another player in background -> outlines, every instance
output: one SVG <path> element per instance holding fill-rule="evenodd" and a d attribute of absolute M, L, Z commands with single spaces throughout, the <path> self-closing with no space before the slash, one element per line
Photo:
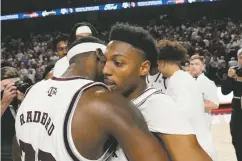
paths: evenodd
<path fill-rule="evenodd" d="M 69 64 L 68 63 L 65 56 L 66 56 L 68 48 L 68 45 L 69 35 L 65 34 L 61 34 L 57 36 L 53 42 L 54 51 L 56 51 L 56 53 L 58 56 L 60 60 L 58 63 L 54 62 L 56 65 L 56 67 L 55 68 L 60 69 L 58 68 L 63 68 L 68 67 Z M 54 68 L 52 66 L 53 66 L 53 61 L 52 63 L 48 65 L 48 69 L 45 69 L 44 78 L 51 78 L 53 76 L 53 72 Z M 58 70 L 55 70 L 55 75 L 59 75 Z M 64 59 L 61 58 L 65 57 Z M 51 70 L 50 67 L 52 67 Z"/>
<path fill-rule="evenodd" d="M 70 44 L 74 41 L 81 38 L 81 37 L 92 36 L 97 37 L 97 32 L 95 28 L 90 24 L 85 22 L 81 22 L 83 23 L 79 23 L 75 24 L 71 31 L 70 35 L 69 44 Z M 53 72 L 53 74 L 55 77 L 59 77 L 65 72 L 69 65 L 69 62 L 66 56 L 65 56 L 56 62 Z"/>
<path fill-rule="evenodd" d="M 162 146 L 165 145 L 172 160 L 181 161 L 211 161 L 211 160 L 207 153 L 203 150 L 199 144 L 187 117 L 177 109 L 176 104 L 170 96 L 161 94 L 160 90 L 152 88 L 147 88 L 146 81 L 146 76 L 152 67 L 157 65 L 156 64 L 157 51 L 155 42 L 153 38 L 149 33 L 149 32 L 140 27 L 131 26 L 127 24 L 116 24 L 111 30 L 109 38 L 110 41 L 105 52 L 106 62 L 103 72 L 105 75 L 105 83 L 114 91 L 121 93 L 135 104 L 140 110 L 144 116 L 150 130 L 160 141 Z M 121 148 L 118 148 L 116 152 L 117 157 L 113 157 L 111 161 L 126 161 L 127 159 Z"/>
<path fill-rule="evenodd" d="M 216 156 L 215 151 L 213 144 L 212 136 L 206 122 L 206 119 L 204 113 L 204 104 L 201 91 L 197 83 L 190 74 L 186 72 L 181 69 L 181 63 L 186 61 L 187 55 L 187 50 L 181 45 L 177 42 L 167 41 L 169 40 L 159 41 L 158 48 L 159 52 L 158 57 L 158 62 L 159 70 L 165 77 L 169 78 L 169 84 L 165 93 L 172 97 L 177 104 L 176 108 L 187 116 L 197 138 L 199 143 L 203 149 L 207 152 L 214 161 L 216 160 Z"/>
<path fill-rule="evenodd" d="M 146 82 L 148 87 L 152 87 L 160 90 L 164 93 L 167 88 L 168 83 L 168 79 L 162 75 L 162 73 L 158 71 L 158 66 L 154 66 L 147 75 L 146 78 Z"/>
<path fill-rule="evenodd" d="M 205 110 L 207 123 L 209 127 L 211 127 L 212 121 L 211 111 L 214 109 L 217 109 L 219 106 L 219 100 L 217 92 L 217 88 L 214 82 L 204 75 L 203 70 L 204 72 L 204 58 L 201 56 L 197 55 L 193 55 L 191 58 L 190 62 L 191 74 L 195 79 L 202 91 L 203 98 L 205 106 Z"/>

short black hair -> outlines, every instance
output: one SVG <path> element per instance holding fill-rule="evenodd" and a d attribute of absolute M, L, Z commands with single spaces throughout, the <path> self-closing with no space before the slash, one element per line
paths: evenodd
<path fill-rule="evenodd" d="M 95 37 L 91 36 L 86 36 L 88 37 L 82 37 L 79 39 L 74 41 L 69 47 L 68 51 L 75 46 L 82 43 L 92 42 L 93 43 L 97 43 L 101 44 L 106 45 L 105 42 Z M 73 58 L 75 58 L 75 55 L 74 57 L 70 59 L 70 65 L 73 61 Z"/>
<path fill-rule="evenodd" d="M 158 43 L 157 47 L 159 51 L 158 56 L 158 60 L 174 61 L 177 62 L 183 62 L 188 58 L 187 54 L 187 50 L 179 43 L 175 41 L 163 40 Z"/>
<path fill-rule="evenodd" d="M 55 65 L 56 61 L 52 61 L 54 62 L 49 63 L 46 68 L 43 74 L 42 80 L 43 79 L 45 79 L 47 75 L 48 75 L 50 71 L 52 71 Z"/>
<path fill-rule="evenodd" d="M 143 51 L 145 55 L 145 59 L 149 60 L 151 63 L 152 68 L 155 64 L 156 66 L 157 51 L 156 44 L 154 39 L 148 31 L 141 27 L 129 25 L 128 23 L 116 23 L 111 29 L 109 36 L 109 41 L 111 41 L 115 40 L 125 42 L 133 46 L 134 47 L 139 49 Z"/>
<path fill-rule="evenodd" d="M 60 34 L 58 35 L 57 35 L 53 41 L 53 49 L 56 50 L 58 49 L 56 48 L 57 44 L 61 41 L 69 41 L 70 37 L 68 34 Z"/>
<path fill-rule="evenodd" d="M 82 23 L 77 23 L 72 27 L 70 35 L 70 44 L 72 44 L 76 39 L 76 31 L 78 27 L 84 26 L 88 26 L 90 29 L 92 33 L 93 38 L 94 37 L 98 37 L 98 33 L 94 26 L 87 22 L 80 22 Z"/>

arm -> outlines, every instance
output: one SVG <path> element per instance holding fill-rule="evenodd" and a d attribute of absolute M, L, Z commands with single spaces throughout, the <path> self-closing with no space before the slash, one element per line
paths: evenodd
<path fill-rule="evenodd" d="M 11 84 L 8 84 L 4 90 L 3 95 L 1 102 L 1 116 L 2 116 L 8 107 L 9 105 L 16 96 L 16 88 L 13 83 L 9 83 Z"/>
<path fill-rule="evenodd" d="M 16 136 L 14 136 L 13 140 L 12 151 L 12 155 L 13 161 L 21 161 L 21 155 L 19 146 L 17 140 Z"/>
<path fill-rule="evenodd" d="M 212 161 L 212 160 L 208 155 L 201 147 L 198 142 L 195 135 L 176 135 L 162 134 L 157 135 L 162 139 L 166 147 L 170 154 L 173 161 Z"/>
<path fill-rule="evenodd" d="M 214 82 L 212 81 L 208 81 L 206 84 L 205 89 L 206 87 L 206 89 L 204 93 L 204 99 L 205 109 L 206 111 L 210 111 L 214 109 L 217 109 L 219 106 L 219 100 L 217 90 L 217 88 Z"/>
<path fill-rule="evenodd" d="M 222 82 L 222 84 L 221 88 L 222 94 L 226 95 L 233 91 L 233 88 L 234 78 L 232 78 L 228 77 L 227 79 Z"/>
<path fill-rule="evenodd" d="M 205 105 L 204 103 L 205 107 L 205 111 L 208 112 L 214 109 L 217 109 L 219 107 L 218 104 L 216 104 L 210 101 L 205 101 Z"/>
<path fill-rule="evenodd" d="M 235 81 L 233 77 L 234 77 L 234 73 L 235 73 L 234 69 L 230 68 L 228 71 L 228 75 L 227 79 L 222 82 L 222 84 L 221 88 L 222 94 L 226 95 L 233 91 L 233 85 Z"/>
<path fill-rule="evenodd" d="M 9 104 L 5 103 L 7 102 L 2 102 L 1 100 L 1 117 L 3 115 L 7 108 Z"/>
<path fill-rule="evenodd" d="M 121 147 L 127 155 L 130 161 L 166 161 L 167 159 L 166 154 L 158 142 L 149 132 L 146 124 L 143 117 L 139 110 L 135 109 L 135 107 L 127 100 L 122 96 L 111 92 L 107 92 L 101 95 L 93 100 L 91 100 L 88 108 L 89 114 L 93 118 L 97 118 L 99 123 L 100 129 L 102 129 L 108 134 L 112 135 L 118 142 Z"/>

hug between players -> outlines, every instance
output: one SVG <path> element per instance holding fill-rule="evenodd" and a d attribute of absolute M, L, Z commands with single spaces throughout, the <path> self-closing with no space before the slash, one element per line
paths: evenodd
<path fill-rule="evenodd" d="M 213 81 L 209 80 L 204 73 L 204 58 L 198 53 L 189 58 L 187 49 L 183 42 L 164 40 L 156 41 L 147 30 L 141 27 L 123 23 L 118 23 L 111 27 L 108 44 L 99 39 L 96 29 L 89 23 L 83 22 L 75 25 L 72 29 L 70 35 L 60 35 L 54 42 L 59 59 L 56 63 L 47 66 L 43 80 L 33 85 L 22 82 L 18 83 L 19 77 L 14 68 L 10 67 L 1 68 L 2 99 L 1 103 L 2 119 L 6 113 L 10 115 L 14 113 L 15 120 L 9 120 L 15 123 L 15 136 L 9 136 L 13 146 L 5 147 L 6 156 L 5 161 L 32 161 L 36 160 L 47 161 L 88 161 L 92 160 L 101 161 L 216 161 L 216 154 L 210 129 L 211 123 L 211 111 L 218 108 L 219 104 L 217 89 Z M 238 111 L 233 115 L 234 119 L 233 126 L 237 128 L 232 135 L 237 157 L 240 161 L 242 153 L 241 140 L 237 138 L 242 135 L 241 126 L 237 125 L 242 118 L 241 105 L 241 92 L 237 92 L 238 96 L 234 97 L 233 108 Z M 229 80 L 223 83 L 229 87 L 230 91 L 223 91 L 227 94 L 233 90 L 241 90 L 242 77 L 238 71 L 242 65 L 242 49 L 237 52 L 238 60 L 238 69 L 230 68 L 228 72 Z M 238 84 L 238 88 L 233 87 L 232 81 Z M 12 105 L 13 99 L 18 105 Z"/>

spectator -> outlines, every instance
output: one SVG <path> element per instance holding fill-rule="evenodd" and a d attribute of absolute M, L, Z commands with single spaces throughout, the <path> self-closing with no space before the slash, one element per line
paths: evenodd
<path fill-rule="evenodd" d="M 237 66 L 238 62 L 236 61 L 234 57 L 231 57 L 231 60 L 229 62 L 229 67 L 233 67 Z"/>
<path fill-rule="evenodd" d="M 19 80 L 20 80 L 18 73 L 16 69 L 12 67 L 2 67 L 1 70 L 1 129 L 2 127 L 1 134 L 1 160 L 8 161 L 12 161 L 12 140 L 15 134 L 15 122 L 14 117 L 15 119 L 16 111 L 18 106 L 18 102 L 23 99 L 23 93 L 17 90 L 16 86 L 14 86 L 14 83 Z"/>

